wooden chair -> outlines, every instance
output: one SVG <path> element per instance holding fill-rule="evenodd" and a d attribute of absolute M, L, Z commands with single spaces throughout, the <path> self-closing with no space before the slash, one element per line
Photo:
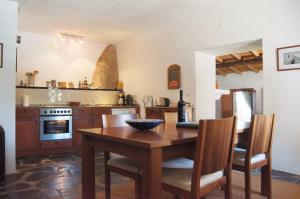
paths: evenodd
<path fill-rule="evenodd" d="M 110 172 L 114 172 L 133 179 L 135 180 L 135 190 L 136 198 L 139 198 L 140 196 L 139 192 L 140 188 L 139 189 L 140 183 L 140 175 L 139 171 L 136 167 L 134 162 L 128 158 L 122 156 L 116 155 L 119 157 L 115 158 L 110 159 L 111 154 L 108 152 L 104 152 L 105 174 L 105 197 L 106 199 L 110 199 L 111 193 L 110 186 L 111 188 L 110 178 L 111 180 Z M 138 118 L 136 114 L 123 114 L 119 115 L 102 115 L 102 122 L 103 128 L 122 127 L 127 126 L 126 122 L 125 121 L 127 120 L 134 119 Z M 126 167 L 122 166 L 126 164 Z"/>
<path fill-rule="evenodd" d="M 164 119 L 165 123 L 176 123 L 178 119 L 178 113 L 176 112 L 164 112 Z"/>
<path fill-rule="evenodd" d="M 251 199 L 251 170 L 258 168 L 261 168 L 261 194 L 265 196 L 269 199 L 273 198 L 272 197 L 271 180 L 271 154 L 272 140 L 274 124 L 274 114 L 269 115 L 257 115 L 253 116 L 247 141 L 247 149 L 243 149 L 235 148 L 234 152 L 233 165 L 233 169 L 245 172 L 245 199 Z"/>
<path fill-rule="evenodd" d="M 231 167 L 233 152 L 235 129 L 235 117 L 228 118 L 217 120 L 201 120 L 200 125 L 194 160 L 194 164 L 192 168 L 163 168 L 162 185 L 163 190 L 167 191 L 174 194 L 174 198 L 197 199 L 204 198 L 209 192 L 222 186 L 225 186 L 225 199 L 231 199 Z"/>
<path fill-rule="evenodd" d="M 105 195 L 106 199 L 110 199 L 111 192 L 110 189 L 110 172 L 114 172 L 125 176 L 131 178 L 135 180 L 135 198 L 139 199 L 141 197 L 140 190 L 141 190 L 140 186 L 142 173 L 138 164 L 129 158 L 122 156 L 115 158 L 110 159 L 110 152 L 104 152 L 105 172 Z M 129 119 L 136 118 L 138 115 L 102 115 L 103 124 L 103 128 L 118 127 L 122 127 L 128 125 L 124 122 Z M 186 158 L 177 158 L 163 162 L 163 167 L 170 168 L 176 168 L 181 167 L 192 168 L 193 164 L 193 161 Z"/>

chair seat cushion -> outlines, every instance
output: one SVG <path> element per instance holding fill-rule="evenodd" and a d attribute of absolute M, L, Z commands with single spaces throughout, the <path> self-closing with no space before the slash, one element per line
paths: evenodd
<path fill-rule="evenodd" d="M 123 156 L 120 156 L 109 160 L 107 163 L 110 167 L 111 166 L 124 170 L 135 173 L 141 174 L 141 171 L 137 163 L 129 158 L 127 158 Z M 178 158 L 174 159 L 163 162 L 163 167 L 166 168 L 193 168 L 193 164 L 194 162 L 195 161 L 184 158 Z"/>
<path fill-rule="evenodd" d="M 133 160 L 129 158 L 123 157 L 118 158 L 110 159 L 107 163 L 107 165 L 111 166 L 124 170 L 134 173 L 139 174 L 141 174 L 141 170 L 139 168 L 138 164 Z"/>
<path fill-rule="evenodd" d="M 246 150 L 244 149 L 239 148 L 235 148 L 234 151 L 233 164 L 240 165 L 240 166 L 244 166 L 245 162 Z M 258 162 L 262 161 L 266 159 L 266 154 L 262 153 L 263 154 L 258 154 L 254 155 L 251 159 L 251 164 L 254 164 Z"/>
<path fill-rule="evenodd" d="M 175 158 L 177 159 L 173 159 L 165 161 L 164 160 L 162 167 L 165 168 L 181 168 L 192 169 L 194 164 L 194 161 L 186 158 Z"/>
<path fill-rule="evenodd" d="M 163 171 L 162 182 L 169 185 L 188 191 L 191 191 L 191 184 L 193 168 L 164 168 Z M 200 183 L 200 187 L 203 187 L 220 179 L 223 177 L 224 173 L 223 171 L 219 171 L 214 173 L 202 176 L 201 175 Z"/>

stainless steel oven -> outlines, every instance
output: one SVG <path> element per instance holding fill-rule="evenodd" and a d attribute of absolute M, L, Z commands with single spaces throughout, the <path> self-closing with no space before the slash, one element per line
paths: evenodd
<path fill-rule="evenodd" d="M 49 140 L 71 139 L 72 137 L 72 109 L 70 108 L 41 108 L 40 111 L 40 140 L 44 141 Z"/>

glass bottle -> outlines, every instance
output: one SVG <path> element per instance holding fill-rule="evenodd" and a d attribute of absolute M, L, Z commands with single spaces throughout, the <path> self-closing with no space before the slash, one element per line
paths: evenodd
<path fill-rule="evenodd" d="M 187 120 L 186 108 L 186 104 L 183 99 L 183 90 L 180 90 L 180 100 L 178 102 L 178 122 L 186 122 Z"/>

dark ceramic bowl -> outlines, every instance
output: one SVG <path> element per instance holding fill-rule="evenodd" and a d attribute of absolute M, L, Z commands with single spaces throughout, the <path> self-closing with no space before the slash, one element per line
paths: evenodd
<path fill-rule="evenodd" d="M 132 127 L 136 129 L 138 129 L 142 131 L 148 130 L 156 127 L 163 122 L 163 120 L 157 119 L 135 119 L 131 120 L 127 120 L 126 123 Z"/>

